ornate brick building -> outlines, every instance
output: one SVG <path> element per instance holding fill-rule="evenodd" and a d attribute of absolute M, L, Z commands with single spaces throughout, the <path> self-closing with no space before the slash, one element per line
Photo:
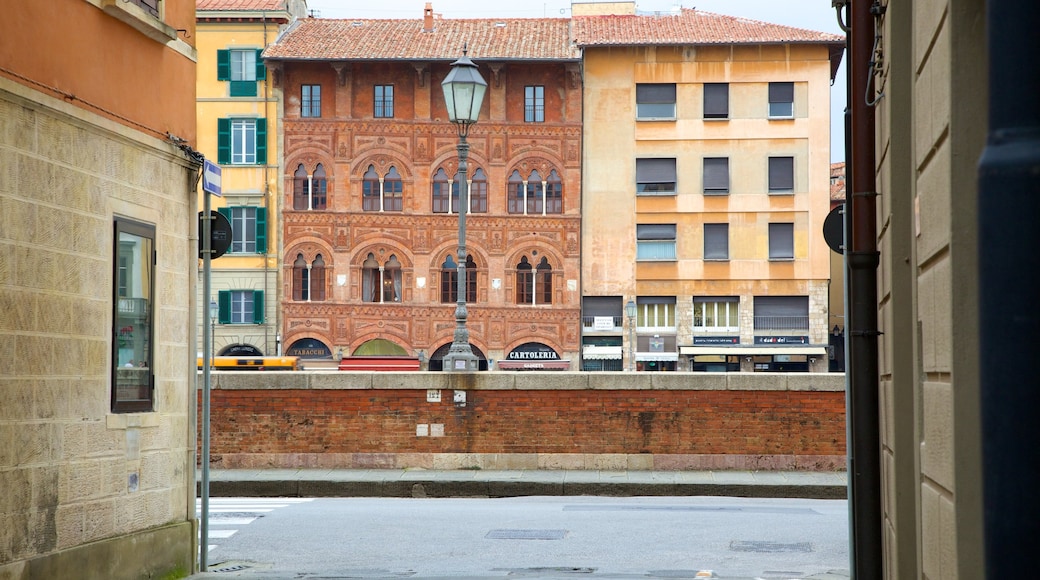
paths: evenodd
<path fill-rule="evenodd" d="M 327 359 L 354 354 L 399 354 L 427 358 L 436 370 L 450 345 L 455 324 L 458 229 L 457 134 L 447 117 L 440 84 L 465 47 L 489 85 L 479 120 L 469 135 L 468 179 L 471 193 L 467 223 L 467 304 L 471 344 L 483 367 L 521 365 L 564 366 L 577 359 L 580 346 L 580 227 L 582 86 L 579 52 L 570 45 L 567 19 L 443 20 L 427 5 L 423 20 L 300 20 L 263 53 L 283 102 L 284 192 L 280 199 L 283 222 L 283 334 L 288 353 Z"/>

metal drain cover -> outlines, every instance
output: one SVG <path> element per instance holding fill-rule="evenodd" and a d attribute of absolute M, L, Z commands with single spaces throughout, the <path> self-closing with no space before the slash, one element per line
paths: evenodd
<path fill-rule="evenodd" d="M 484 538 L 491 539 L 533 540 L 559 540 L 564 538 L 567 534 L 567 530 L 559 529 L 498 529 L 489 531 Z"/>
<path fill-rule="evenodd" d="M 795 543 L 784 543 L 761 541 L 732 541 L 730 545 L 730 550 L 741 552 L 772 553 L 781 553 L 788 552 L 807 553 L 812 552 L 811 544 L 807 542 Z"/>

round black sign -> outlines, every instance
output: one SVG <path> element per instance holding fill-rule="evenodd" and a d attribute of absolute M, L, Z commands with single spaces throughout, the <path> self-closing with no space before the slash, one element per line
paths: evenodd
<path fill-rule="evenodd" d="M 210 238 L 211 250 L 211 259 L 218 258 L 225 254 L 230 247 L 232 242 L 232 229 L 231 224 L 226 216 L 216 211 L 211 211 L 211 234 Z M 204 259 L 203 236 L 203 218 L 204 212 L 199 212 L 198 233 L 199 231 L 199 258 Z"/>
<path fill-rule="evenodd" d="M 841 204 L 830 211 L 824 221 L 823 228 L 823 236 L 828 246 L 835 252 L 839 254 L 843 254 L 844 239 L 844 212 L 845 204 Z"/>

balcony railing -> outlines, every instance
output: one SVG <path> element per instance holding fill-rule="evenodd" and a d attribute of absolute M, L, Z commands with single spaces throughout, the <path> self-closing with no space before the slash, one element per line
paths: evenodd
<path fill-rule="evenodd" d="M 809 327 L 809 316 L 754 316 L 754 330 L 803 330 L 808 331 Z"/>

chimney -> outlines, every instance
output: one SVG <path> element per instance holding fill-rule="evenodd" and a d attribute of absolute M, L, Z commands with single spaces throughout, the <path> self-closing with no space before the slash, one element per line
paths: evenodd
<path fill-rule="evenodd" d="M 433 23 L 434 15 L 431 1 L 425 4 L 424 15 L 424 23 L 423 32 L 433 32 Z"/>

